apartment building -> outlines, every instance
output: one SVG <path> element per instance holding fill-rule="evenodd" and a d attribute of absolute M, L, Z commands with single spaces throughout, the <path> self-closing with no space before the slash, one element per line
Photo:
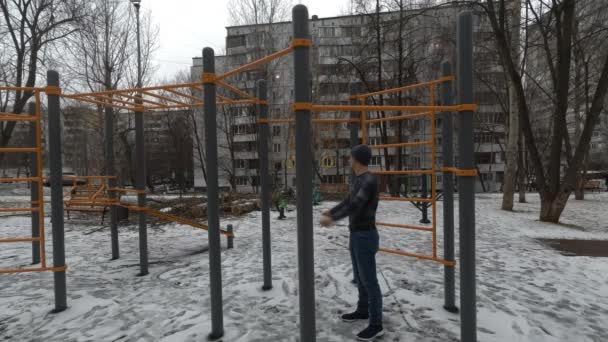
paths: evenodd
<path fill-rule="evenodd" d="M 312 82 L 312 98 L 315 103 L 328 104 L 348 104 L 350 83 L 360 82 L 363 93 L 440 78 L 440 65 L 443 60 L 452 60 L 454 55 L 455 19 L 460 8 L 445 7 L 433 9 L 382 13 L 379 22 L 375 15 L 353 15 L 325 18 L 312 17 L 310 23 L 311 37 L 314 45 L 311 52 Z M 504 168 L 505 110 L 499 105 L 498 96 L 506 96 L 504 85 L 498 75 L 502 72 L 496 55 L 488 45 L 489 27 L 480 19 L 476 25 L 475 57 L 483 62 L 476 71 L 479 79 L 475 86 L 475 97 L 481 108 L 476 114 L 477 129 L 475 134 L 476 158 L 481 175 L 478 181 L 478 191 L 497 191 L 501 186 Z M 227 27 L 226 54 L 215 61 L 226 71 L 287 47 L 292 39 L 290 21 L 271 24 L 235 26 Z M 230 178 L 238 191 L 255 191 L 259 182 L 257 172 L 257 136 L 255 111 L 250 108 L 228 108 L 231 127 L 227 132 L 230 138 L 218 136 L 221 144 L 231 145 L 234 152 L 234 172 L 219 172 Z M 314 165 L 317 183 L 342 184 L 348 182 L 349 130 L 348 123 L 330 126 L 316 126 L 314 130 Z M 254 95 L 257 79 L 266 79 L 268 86 L 269 114 L 271 118 L 286 118 L 292 115 L 290 105 L 293 101 L 293 59 L 288 55 L 261 68 L 243 73 L 228 80 L 232 84 Z M 269 150 L 270 168 L 275 184 L 290 187 L 295 186 L 295 134 L 293 124 L 272 124 Z M 372 125 L 368 126 L 368 144 L 375 145 L 400 141 L 423 141 L 431 139 L 431 126 L 428 119 L 419 119 L 398 125 L 395 121 L 384 126 Z M 398 149 L 374 150 L 371 169 L 395 169 L 395 165 L 400 159 L 403 169 L 431 168 L 430 146 L 401 149 L 401 159 Z M 397 97 L 374 98 L 369 100 L 389 104 L 428 104 L 430 97 L 428 92 L 416 91 Z M 437 163 L 441 165 L 441 116 L 437 115 L 436 123 Z M 420 177 L 410 176 L 401 180 L 402 190 L 415 189 L 420 185 Z M 193 78 L 201 78 L 201 59 L 194 58 L 192 70 Z M 374 34 L 379 27 L 384 37 L 379 55 Z M 349 113 L 324 113 L 317 114 L 323 118 L 347 117 Z M 369 118 L 399 113 L 370 113 Z M 230 151 L 220 151 L 220 155 L 230 158 Z M 394 56 L 401 56 L 402 64 L 397 63 Z M 225 184 L 231 185 L 228 179 L 220 179 Z M 382 81 L 376 76 L 381 72 Z"/>

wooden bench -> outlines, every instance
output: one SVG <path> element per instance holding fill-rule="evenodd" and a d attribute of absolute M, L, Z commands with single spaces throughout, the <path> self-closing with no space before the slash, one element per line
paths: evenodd
<path fill-rule="evenodd" d="M 600 180 L 587 180 L 584 185 L 584 190 L 593 192 L 594 191 L 601 192 L 602 188 L 601 185 L 602 181 Z"/>

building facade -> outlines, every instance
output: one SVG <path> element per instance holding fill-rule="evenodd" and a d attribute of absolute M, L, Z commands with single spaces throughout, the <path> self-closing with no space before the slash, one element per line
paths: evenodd
<path fill-rule="evenodd" d="M 325 18 L 311 17 L 310 28 L 313 45 L 311 56 L 313 102 L 323 104 L 348 104 L 351 83 L 359 83 L 362 93 L 416 83 L 439 78 L 441 61 L 452 59 L 455 52 L 455 21 L 459 8 L 444 7 L 440 9 L 415 10 L 383 13 L 379 16 L 364 14 Z M 506 110 L 500 106 L 500 96 L 506 96 L 506 87 L 499 76 L 502 72 L 496 55 L 488 44 L 490 28 L 481 19 L 475 24 L 476 36 L 475 57 L 484 63 L 478 63 L 476 72 L 475 97 L 481 108 L 476 114 L 475 148 L 477 165 L 481 174 L 478 180 L 478 191 L 496 191 L 500 189 L 504 168 L 504 147 Z M 230 165 L 226 167 L 220 166 L 221 182 L 239 191 L 255 191 L 259 183 L 257 153 L 257 129 L 255 111 L 251 106 L 223 108 L 223 127 L 218 127 L 219 144 L 227 147 L 220 153 Z M 226 55 L 219 57 L 217 63 L 224 70 L 232 69 L 289 46 L 292 39 L 291 22 L 282 22 L 268 25 L 227 26 Z M 317 183 L 341 185 L 348 182 L 349 124 L 314 126 L 313 148 Z M 293 61 L 290 54 L 267 65 L 229 78 L 228 82 L 254 95 L 257 79 L 266 79 L 268 86 L 269 114 L 270 118 L 292 118 L 290 106 L 293 101 Z M 269 149 L 270 169 L 273 175 L 274 184 L 281 187 L 295 187 L 295 137 L 294 126 L 289 124 L 272 125 Z M 383 125 L 369 125 L 368 130 L 368 144 L 431 140 L 431 126 L 427 118 L 401 123 L 393 122 Z M 371 168 L 376 170 L 397 169 L 427 169 L 431 167 L 430 147 L 374 149 Z M 416 91 L 395 96 L 369 98 L 370 103 L 397 104 L 429 104 L 430 96 L 428 91 Z M 399 180 L 401 192 L 416 191 L 420 186 L 420 177 L 410 176 Z M 436 163 L 441 166 L 441 115 L 436 116 L 437 133 L 435 137 L 438 148 Z M 193 79 L 201 78 L 201 58 L 194 58 L 192 70 Z M 343 118 L 351 114 L 326 112 L 317 114 L 322 118 Z M 400 113 L 369 112 L 369 118 L 396 115 Z M 376 37 L 379 30 L 382 36 L 380 45 Z M 383 179 L 383 185 L 387 185 L 393 180 Z"/>

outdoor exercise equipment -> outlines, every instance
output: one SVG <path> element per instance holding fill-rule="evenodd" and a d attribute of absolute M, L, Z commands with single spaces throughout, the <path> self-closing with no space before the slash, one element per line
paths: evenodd
<path fill-rule="evenodd" d="M 387 121 L 431 118 L 431 140 L 426 141 L 372 145 L 376 148 L 431 146 L 432 168 L 427 170 L 405 170 L 375 171 L 379 175 L 429 175 L 431 179 L 431 198 L 384 197 L 383 200 L 429 202 L 432 206 L 432 227 L 377 222 L 377 225 L 432 232 L 433 248 L 432 256 L 382 248 L 383 252 L 439 262 L 445 266 L 445 308 L 454 312 L 454 269 L 452 176 L 459 176 L 460 289 L 461 341 L 476 342 L 475 240 L 474 177 L 477 173 L 473 163 L 473 111 L 477 108 L 472 102 L 473 81 L 472 12 L 459 13 L 457 24 L 457 78 L 452 77 L 447 63 L 442 66 L 442 78 L 434 81 L 360 95 L 360 85 L 351 85 L 350 105 L 320 105 L 311 103 L 310 40 L 308 10 L 303 4 L 293 7 L 293 39 L 289 47 L 223 74 L 215 74 L 215 52 L 210 48 L 203 49 L 203 74 L 200 82 L 162 86 L 75 94 L 62 94 L 59 85 L 59 74 L 53 70 L 47 73 L 47 88 L 18 88 L 0 87 L 0 90 L 31 91 L 37 99 L 28 116 L 0 113 L 0 120 L 33 122 L 32 131 L 36 133 L 36 146 L 27 148 L 2 148 L 0 152 L 35 154 L 36 163 L 32 162 L 32 177 L 9 179 L 33 182 L 32 207 L 0 210 L 37 213 L 36 219 L 32 218 L 32 238 L 5 239 L 0 242 L 32 242 L 34 255 L 39 244 L 41 267 L 0 271 L 6 273 L 41 271 L 54 271 L 55 311 L 67 309 L 65 263 L 60 123 L 60 96 L 106 107 L 106 176 L 113 176 L 113 159 L 111 107 L 136 113 L 136 158 L 138 169 L 135 189 L 119 189 L 109 182 L 107 201 L 99 205 L 112 205 L 112 254 L 116 259 L 119 255 L 115 206 L 125 206 L 139 213 L 140 276 L 148 273 L 146 215 L 153 215 L 176 221 L 184 219 L 153 211 L 145 206 L 145 180 L 143 134 L 143 113 L 147 111 L 204 107 L 207 172 L 208 224 L 198 226 L 208 230 L 209 248 L 211 315 L 211 339 L 219 339 L 224 335 L 222 296 L 220 233 L 232 237 L 232 229 L 221 231 L 218 213 L 219 200 L 216 125 L 217 105 L 228 104 L 258 105 L 260 133 L 263 259 L 265 289 L 272 287 L 271 276 L 269 171 L 267 165 L 268 123 L 295 123 L 298 268 L 300 320 L 300 341 L 316 341 L 313 224 L 313 156 L 310 152 L 312 124 L 350 123 L 350 146 L 359 144 L 358 129 L 361 133 L 361 143 L 367 143 L 368 125 Z M 258 82 L 258 98 L 227 83 L 225 79 L 289 54 L 293 55 L 294 79 L 294 119 L 268 119 L 265 82 Z M 48 134 L 53 238 L 53 267 L 47 267 L 45 259 L 41 161 L 40 93 L 47 93 L 49 128 Z M 368 98 L 420 88 L 429 89 L 430 104 L 417 106 L 369 105 Z M 436 176 L 440 170 L 444 176 L 444 257 L 437 256 L 436 211 Z M 444 118 L 443 144 L 444 152 L 443 168 L 435 167 L 435 117 L 439 112 Z M 459 166 L 453 166 L 451 146 L 452 113 L 459 113 Z M 324 111 L 350 112 L 350 117 L 343 119 L 312 119 L 311 113 Z M 138 195 L 138 205 L 126 204 L 117 199 L 116 193 L 133 192 Z M 373 111 L 402 112 L 406 114 L 381 118 L 369 118 L 368 113 Z M 216 87 L 222 87 L 241 97 L 233 100 L 216 94 Z M 451 83 L 455 78 L 458 85 L 458 105 L 451 104 Z M 438 86 L 441 90 L 441 106 L 436 101 Z"/>

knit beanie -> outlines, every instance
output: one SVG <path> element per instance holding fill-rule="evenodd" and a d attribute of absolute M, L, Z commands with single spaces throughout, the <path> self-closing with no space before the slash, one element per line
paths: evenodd
<path fill-rule="evenodd" d="M 371 149 L 366 145 L 362 144 L 356 146 L 352 148 L 351 152 L 351 156 L 356 160 L 362 164 L 367 166 L 368 165 L 369 165 L 372 154 Z"/>

